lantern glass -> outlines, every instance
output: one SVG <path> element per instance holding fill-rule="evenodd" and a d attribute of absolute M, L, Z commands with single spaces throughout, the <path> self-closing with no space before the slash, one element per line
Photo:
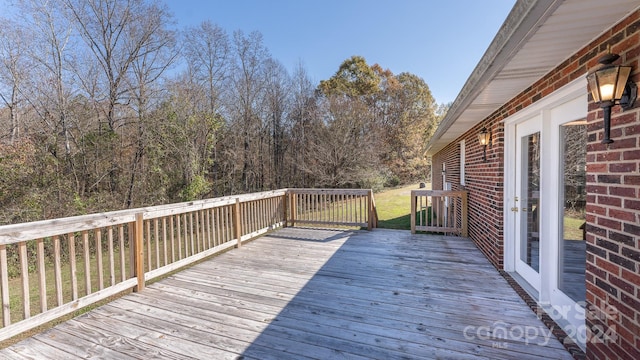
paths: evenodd
<path fill-rule="evenodd" d="M 631 71 L 631 67 L 627 66 L 620 66 L 619 69 L 619 73 L 617 79 L 617 83 L 615 89 L 615 98 L 613 98 L 617 101 L 621 99 L 624 92 L 625 88 L 627 82 Z"/>
<path fill-rule="evenodd" d="M 595 71 L 587 76 L 589 87 L 591 91 L 594 102 L 598 103 L 601 101 L 598 83 Z"/>
<path fill-rule="evenodd" d="M 612 67 L 599 70 L 595 73 L 598 79 L 599 90 L 600 96 L 600 101 L 613 101 L 615 88 L 617 84 L 618 71 L 618 67 Z"/>
<path fill-rule="evenodd" d="M 478 134 L 478 139 L 481 146 L 485 146 L 488 145 L 490 138 L 490 134 L 484 130 L 482 132 Z"/>
<path fill-rule="evenodd" d="M 627 80 L 631 71 L 631 67 L 625 66 L 610 66 L 598 70 L 593 73 L 588 75 L 587 79 L 595 102 L 614 102 L 620 99 L 624 91 Z"/>

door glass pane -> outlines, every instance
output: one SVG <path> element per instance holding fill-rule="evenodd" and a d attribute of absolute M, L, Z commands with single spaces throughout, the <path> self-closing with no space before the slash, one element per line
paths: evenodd
<path fill-rule="evenodd" d="M 539 272 L 539 214 L 540 188 L 540 155 L 539 132 L 538 132 L 522 138 L 522 165 L 521 193 L 522 199 L 520 212 L 521 228 L 521 234 L 520 259 L 536 271 Z"/>
<path fill-rule="evenodd" d="M 561 197 L 560 221 L 561 225 L 559 251 L 559 271 L 558 288 L 576 302 L 582 302 L 586 299 L 585 280 L 586 246 L 585 231 L 586 183 L 586 151 L 587 133 L 585 120 L 562 125 L 560 130 L 561 140 L 561 152 L 560 156 L 562 167 L 561 179 L 562 183 L 560 187 L 563 193 Z"/>

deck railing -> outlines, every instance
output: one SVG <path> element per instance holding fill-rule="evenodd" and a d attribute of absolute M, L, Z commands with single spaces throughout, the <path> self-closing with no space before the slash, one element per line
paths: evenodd
<path fill-rule="evenodd" d="M 273 191 L 105 213 L 11 225 L 0 226 L 0 287 L 2 307 L 2 326 L 0 330 L 1 341 L 122 292 L 130 290 L 141 291 L 148 281 L 230 248 L 240 247 L 243 242 L 279 227 L 300 224 L 312 224 L 320 226 L 349 225 L 375 228 L 376 220 L 372 191 L 368 190 L 345 190 L 284 189 Z"/>
<path fill-rule="evenodd" d="M 456 234 L 464 237 L 468 237 L 467 212 L 467 191 L 461 191 L 419 190 L 411 190 L 411 229 L 412 233 L 419 231 L 452 234 Z"/>
<path fill-rule="evenodd" d="M 369 229 L 377 227 L 377 216 L 372 190 L 351 190 L 347 192 L 337 189 L 290 189 L 291 208 L 296 210 L 291 212 L 290 223 L 293 225 L 297 224 L 314 225 L 318 224 L 327 225 L 365 227 Z"/>

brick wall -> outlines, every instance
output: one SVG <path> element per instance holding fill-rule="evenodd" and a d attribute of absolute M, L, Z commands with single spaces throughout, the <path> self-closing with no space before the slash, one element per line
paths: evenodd
<path fill-rule="evenodd" d="M 602 110 L 590 100 L 588 111 L 587 180 L 587 262 L 586 266 L 587 296 L 587 327 L 589 339 L 595 339 L 587 343 L 587 357 L 591 359 L 640 359 L 640 257 L 640 98 L 633 109 L 622 112 L 618 106 L 613 107 L 611 137 L 616 141 L 608 146 L 600 143 L 602 136 Z M 610 44 L 612 52 L 621 54 L 621 64 L 633 66 L 632 81 L 640 83 L 640 10 L 636 12 L 569 58 L 544 77 L 516 96 L 477 126 L 433 156 L 434 172 L 434 189 L 442 188 L 439 172 L 444 161 L 447 165 L 447 181 L 459 185 L 459 141 L 466 139 L 466 188 L 469 192 L 469 236 L 496 267 L 502 269 L 503 247 L 503 213 L 502 209 L 504 150 L 502 120 L 532 104 L 572 81 L 599 67 L 598 61 Z M 482 162 L 482 149 L 476 140 L 482 126 L 492 130 L 493 144 L 487 148 L 487 162 Z M 615 336 L 602 342 L 597 341 L 599 331 Z"/>
<path fill-rule="evenodd" d="M 640 359 L 640 268 L 640 180 L 640 108 L 638 99 L 634 108 L 623 112 L 618 105 L 612 109 L 611 137 L 615 142 L 609 145 L 601 144 L 603 111 L 595 104 L 590 101 L 588 117 L 587 179 L 587 295 L 588 312 L 587 327 L 594 342 L 588 344 L 587 357 L 593 359 Z M 607 44 L 613 52 L 621 55 L 621 64 L 633 66 L 632 80 L 640 83 L 640 11 L 631 16 L 588 46 L 588 64 L 590 72 L 598 68 L 597 58 L 606 52 Z M 598 336 L 600 332 L 614 335 L 614 339 Z"/>
<path fill-rule="evenodd" d="M 468 222 L 469 236 L 496 268 L 501 269 L 503 265 L 503 155 L 503 128 L 501 124 L 497 124 L 487 121 L 475 127 L 464 136 L 449 145 L 433 157 L 434 180 L 433 189 L 442 189 L 442 178 L 440 174 L 442 163 L 446 163 L 446 180 L 452 183 L 452 190 L 465 190 L 469 191 L 468 206 L 469 215 Z M 491 145 L 486 147 L 486 163 L 483 159 L 483 150 L 478 141 L 477 135 L 484 126 L 492 134 Z M 460 142 L 465 139 L 465 185 L 463 189 L 460 185 Z"/>

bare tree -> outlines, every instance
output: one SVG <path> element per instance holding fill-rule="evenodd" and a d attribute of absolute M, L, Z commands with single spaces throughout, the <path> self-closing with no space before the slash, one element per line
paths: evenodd
<path fill-rule="evenodd" d="M 286 70 L 282 64 L 274 60 L 270 59 L 266 62 L 265 75 L 266 75 L 265 102 L 264 108 L 266 120 L 265 125 L 268 130 L 261 133 L 267 134 L 269 147 L 270 159 L 261 159 L 262 165 L 269 160 L 270 168 L 268 174 L 268 188 L 279 188 L 283 186 L 283 180 L 285 168 L 284 160 L 287 147 L 287 143 L 285 137 L 289 131 L 288 115 L 290 111 L 291 97 L 291 80 Z"/>
<path fill-rule="evenodd" d="M 242 166 L 241 183 L 245 192 L 260 188 L 259 179 L 256 172 L 258 165 L 252 155 L 257 154 L 259 149 L 253 141 L 257 138 L 260 129 L 259 106 L 264 89 L 264 63 L 269 58 L 269 54 L 263 43 L 262 35 L 258 32 L 253 32 L 246 36 L 242 31 L 235 31 L 233 38 L 233 50 L 236 61 L 232 81 L 232 107 L 237 121 L 236 126 L 241 131 L 242 151 Z"/>
<path fill-rule="evenodd" d="M 193 85 L 194 89 L 201 89 L 208 100 L 208 111 L 210 119 L 220 120 L 222 118 L 223 106 L 222 100 L 226 87 L 231 66 L 230 55 L 230 43 L 226 31 L 206 20 L 197 27 L 187 28 L 183 33 L 183 55 L 186 61 L 189 80 Z M 207 151 L 212 151 L 210 155 L 206 153 L 200 154 L 204 160 L 211 156 L 211 175 L 213 182 L 219 184 L 222 176 L 222 161 L 218 155 L 220 136 L 216 133 L 211 133 L 213 140 L 213 146 L 200 149 Z M 224 189 L 218 186 L 217 193 L 223 193 Z M 209 128 L 219 130 L 220 126 Z"/>
<path fill-rule="evenodd" d="M 213 114 L 219 111 L 221 93 L 224 91 L 224 83 L 227 79 L 229 68 L 229 49 L 230 45 L 227 33 L 217 25 L 213 24 L 209 21 L 205 21 L 196 27 L 186 29 L 183 36 L 184 42 L 183 53 L 186 60 L 189 71 L 195 81 L 205 86 L 209 103 L 209 111 Z"/>
<path fill-rule="evenodd" d="M 70 15 L 74 19 L 80 35 L 93 54 L 99 66 L 102 79 L 97 84 L 103 84 L 99 97 L 92 100 L 101 103 L 106 99 L 103 109 L 109 132 L 114 133 L 118 127 L 126 125 L 126 117 L 118 115 L 118 105 L 125 105 L 130 97 L 131 85 L 137 83 L 130 80 L 133 63 L 157 50 L 155 33 L 168 24 L 170 16 L 165 6 L 141 0 L 64 0 Z M 109 174 L 109 188 L 112 192 L 117 191 L 121 161 L 117 158 L 115 145 L 113 143 L 107 150 L 113 154 Z"/>
<path fill-rule="evenodd" d="M 292 108 L 289 114 L 291 125 L 291 133 L 290 137 L 291 149 L 290 169 L 291 175 L 290 186 L 294 184 L 300 187 L 306 187 L 311 185 L 307 172 L 301 170 L 307 168 L 308 161 L 310 157 L 310 149 L 308 145 L 311 143 L 312 137 L 311 131 L 317 122 L 318 114 L 317 98 L 315 95 L 315 88 L 308 76 L 307 72 L 302 63 L 299 63 L 292 77 Z"/>
<path fill-rule="evenodd" d="M 38 112 L 44 123 L 48 125 L 51 132 L 62 135 L 64 154 L 68 164 L 71 151 L 71 143 L 69 127 L 68 101 L 72 94 L 74 86 L 69 63 L 73 57 L 69 54 L 75 50 L 70 48 L 71 26 L 63 15 L 63 9 L 55 2 L 35 0 L 22 0 L 21 5 L 22 13 L 28 16 L 28 23 L 35 39 L 29 52 L 34 62 L 37 66 L 37 73 L 40 79 L 46 79 L 46 85 L 39 84 L 34 86 L 32 91 L 35 96 L 31 103 L 38 108 Z"/>
<path fill-rule="evenodd" d="M 22 94 L 29 72 L 30 62 L 27 56 L 27 49 L 31 43 L 26 32 L 20 27 L 18 23 L 5 19 L 0 19 L 0 98 L 9 111 L 9 124 L 8 131 L 9 143 L 12 144 L 16 141 L 20 134 L 19 107 L 23 98 Z"/>
<path fill-rule="evenodd" d="M 378 153 L 376 147 L 376 132 L 362 132 L 365 123 L 370 121 L 371 115 L 365 104 L 357 99 L 341 96 L 330 96 L 325 98 L 322 104 L 325 117 L 324 121 L 314 126 L 313 131 L 312 142 L 308 145 L 310 149 L 310 159 L 303 169 L 316 181 L 315 186 L 344 187 L 350 187 L 359 186 L 368 187 L 375 177 L 378 163 Z"/>
<path fill-rule="evenodd" d="M 139 56 L 135 58 L 131 64 L 133 74 L 130 79 L 129 90 L 130 102 L 136 113 L 134 121 L 136 125 L 135 148 L 129 171 L 129 181 L 125 198 L 125 207 L 130 208 L 133 201 L 134 187 L 136 183 L 136 175 L 140 173 L 139 169 L 145 154 L 148 135 L 146 129 L 148 123 L 154 120 L 149 118 L 151 109 L 158 107 L 158 102 L 164 98 L 162 89 L 160 85 L 161 77 L 174 62 L 177 57 L 175 33 L 165 28 L 167 16 L 164 9 L 158 9 L 153 18 L 147 22 L 131 28 L 135 33 L 128 33 L 129 37 L 134 38 L 142 37 L 144 32 L 152 34 L 142 46 Z"/>

